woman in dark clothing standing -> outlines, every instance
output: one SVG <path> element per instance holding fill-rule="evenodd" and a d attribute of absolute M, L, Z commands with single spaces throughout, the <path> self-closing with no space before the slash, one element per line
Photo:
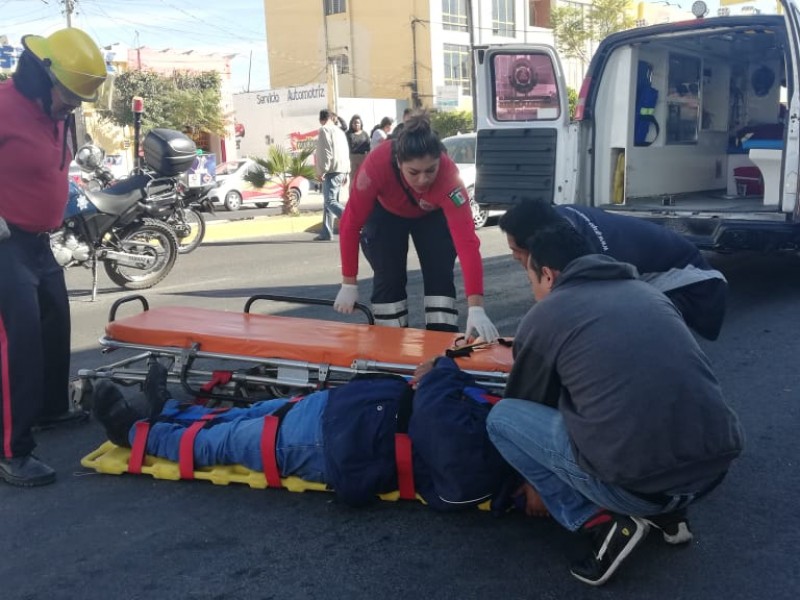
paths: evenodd
<path fill-rule="evenodd" d="M 370 149 L 370 139 L 369 135 L 363 128 L 363 123 L 360 116 L 356 114 L 352 116 L 349 123 L 349 127 L 346 133 L 348 141 L 350 154 L 351 173 L 351 177 L 353 176 L 365 158 Z"/>

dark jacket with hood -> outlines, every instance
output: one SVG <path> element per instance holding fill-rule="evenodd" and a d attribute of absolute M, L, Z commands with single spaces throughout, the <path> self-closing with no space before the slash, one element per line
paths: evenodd
<path fill-rule="evenodd" d="M 737 417 L 727 405 L 707 359 L 670 300 L 653 287 L 637 279 L 634 267 L 602 255 L 588 255 L 572 261 L 561 273 L 549 295 L 533 307 L 521 322 L 514 343 L 514 365 L 510 374 L 505 396 L 540 402 L 561 411 L 579 466 L 602 480 L 641 493 L 694 493 L 724 473 L 742 448 L 743 436 Z"/>

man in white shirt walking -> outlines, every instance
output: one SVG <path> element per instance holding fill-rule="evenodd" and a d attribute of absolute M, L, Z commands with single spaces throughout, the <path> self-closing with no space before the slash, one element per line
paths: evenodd
<path fill-rule="evenodd" d="M 324 109 L 319 113 L 320 127 L 317 140 L 315 159 L 315 164 L 317 176 L 322 182 L 324 205 L 323 225 L 320 234 L 313 239 L 317 241 L 331 241 L 333 237 L 333 223 L 334 217 L 341 217 L 343 206 L 338 202 L 340 190 L 350 170 L 349 146 L 345 133 L 333 121 L 331 111 Z"/>

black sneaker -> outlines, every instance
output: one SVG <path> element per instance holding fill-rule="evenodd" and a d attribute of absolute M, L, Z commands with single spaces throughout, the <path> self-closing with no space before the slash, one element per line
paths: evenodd
<path fill-rule="evenodd" d="M 593 586 L 601 586 L 613 575 L 620 565 L 644 539 L 650 526 L 642 518 L 625 516 L 606 512 L 595 517 L 580 531 L 591 536 L 592 550 L 585 558 L 572 564 L 570 570 L 571 574 L 579 580 Z"/>
<path fill-rule="evenodd" d="M 673 512 L 644 517 L 645 521 L 661 531 L 664 541 L 669 544 L 674 545 L 686 544 L 693 540 L 693 534 L 690 528 L 687 516 L 687 511 L 685 508 Z"/>

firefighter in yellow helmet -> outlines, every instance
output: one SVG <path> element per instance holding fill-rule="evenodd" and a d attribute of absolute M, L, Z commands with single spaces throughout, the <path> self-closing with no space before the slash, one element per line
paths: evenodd
<path fill-rule="evenodd" d="M 0 480 L 19 486 L 45 485 L 54 481 L 55 471 L 32 455 L 35 444 L 32 432 L 35 425 L 45 426 L 72 421 L 85 416 L 70 410 L 68 387 L 70 352 L 70 314 L 63 270 L 55 261 L 50 249 L 48 232 L 61 225 L 68 196 L 68 165 L 72 157 L 67 142 L 69 130 L 74 131 L 72 113 L 82 102 L 95 100 L 107 73 L 101 50 L 84 31 L 68 27 L 45 37 L 30 35 L 21 39 L 24 50 L 11 80 L 0 83 L 0 256 Z"/>

